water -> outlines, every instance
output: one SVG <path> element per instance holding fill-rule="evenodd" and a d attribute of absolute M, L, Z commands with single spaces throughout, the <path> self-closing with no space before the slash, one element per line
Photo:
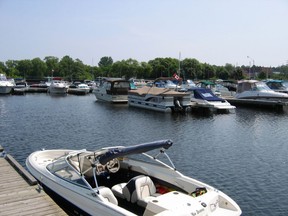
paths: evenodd
<path fill-rule="evenodd" d="M 56 148 L 80 149 L 85 148 L 91 150 L 105 146 L 118 145 L 129 145 L 163 139 L 173 139 L 174 145 L 168 152 L 178 169 L 185 174 L 216 187 L 233 198 L 240 206 L 244 215 L 288 215 L 287 199 L 288 195 L 288 174 L 287 170 L 288 158 L 287 138 L 288 118 L 288 113 L 277 113 L 270 111 L 237 108 L 234 114 L 225 114 L 202 116 L 189 114 L 185 115 L 173 115 L 153 112 L 130 107 L 124 104 L 114 105 L 96 101 L 95 95 L 79 96 L 68 95 L 64 97 L 54 97 L 44 94 L 28 94 L 24 96 L 0 96 L 0 145 L 25 167 L 25 160 L 30 153 L 43 148 L 47 149 Z"/>

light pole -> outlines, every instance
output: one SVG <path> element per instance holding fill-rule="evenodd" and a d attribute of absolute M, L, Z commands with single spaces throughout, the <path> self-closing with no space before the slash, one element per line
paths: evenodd
<path fill-rule="evenodd" d="M 253 65 L 252 66 L 256 65 L 255 64 L 255 63 L 254 59 L 248 56 L 247 57 L 249 60 L 250 58 L 249 65 L 249 80 L 251 77 L 250 78 L 251 68 L 251 59 L 253 61 Z"/>

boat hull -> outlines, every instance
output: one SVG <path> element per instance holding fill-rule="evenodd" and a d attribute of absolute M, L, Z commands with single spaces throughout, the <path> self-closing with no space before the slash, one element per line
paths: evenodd
<path fill-rule="evenodd" d="M 0 86 L 0 94 L 10 94 L 12 92 L 13 86 Z"/>

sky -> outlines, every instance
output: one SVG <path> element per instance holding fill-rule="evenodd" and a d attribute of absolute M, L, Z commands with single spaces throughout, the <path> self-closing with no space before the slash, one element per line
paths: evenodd
<path fill-rule="evenodd" d="M 105 56 L 111 56 L 114 62 L 131 58 L 141 62 L 147 62 L 156 58 L 174 58 L 182 60 L 186 58 L 194 58 L 203 63 L 221 66 L 227 63 L 237 66 L 250 66 L 254 64 L 258 66 L 275 67 L 288 64 L 288 0 L 137 0 L 0 0 L 0 62 L 38 58 L 43 59 L 48 56 L 62 58 L 67 55 L 74 59 L 80 59 L 84 64 L 97 66 L 101 58 Z"/>

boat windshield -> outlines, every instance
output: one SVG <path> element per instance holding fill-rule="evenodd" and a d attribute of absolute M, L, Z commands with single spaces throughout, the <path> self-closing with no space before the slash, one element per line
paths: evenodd
<path fill-rule="evenodd" d="M 65 160 L 64 156 L 62 160 L 62 158 L 52 163 L 47 165 L 47 169 L 52 173 L 61 178 L 72 182 L 76 184 L 79 184 L 83 186 L 86 186 L 85 182 L 83 180 L 79 174 L 73 168 L 69 166 Z"/>
<path fill-rule="evenodd" d="M 129 88 L 130 87 L 130 83 L 126 81 L 115 81 L 113 87 L 116 88 Z"/>
<path fill-rule="evenodd" d="M 255 83 L 254 89 L 252 86 L 252 90 L 259 91 L 263 91 L 263 90 L 267 91 L 272 90 L 263 82 L 259 82 Z"/>

